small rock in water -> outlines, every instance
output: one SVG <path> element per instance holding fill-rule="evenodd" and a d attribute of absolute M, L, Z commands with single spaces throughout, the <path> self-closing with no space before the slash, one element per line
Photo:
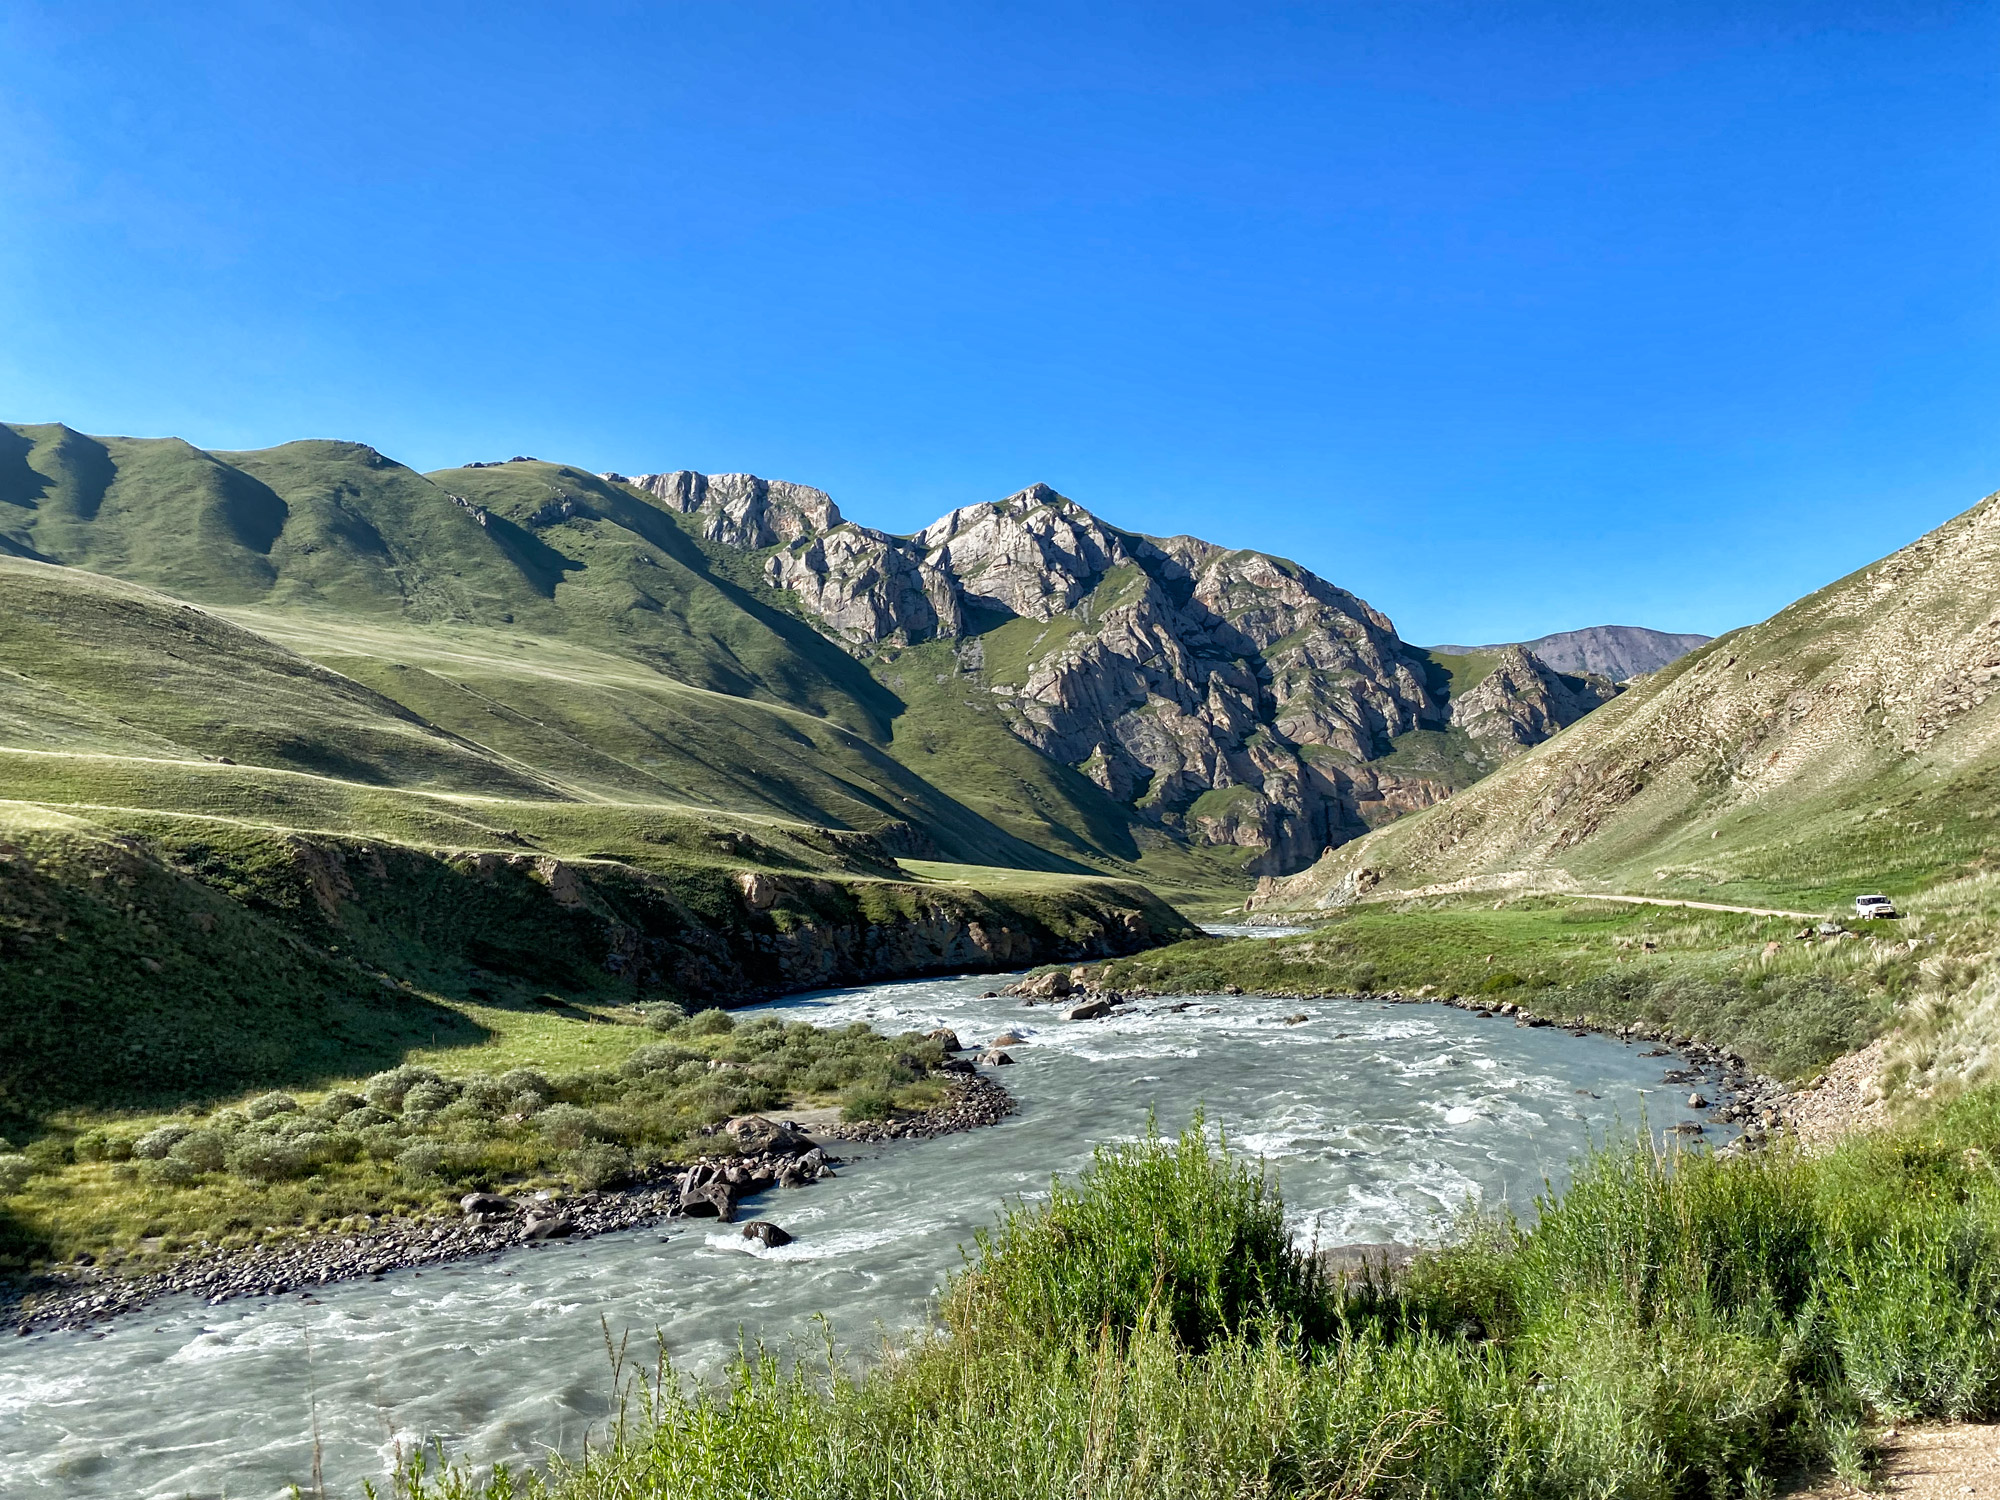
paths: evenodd
<path fill-rule="evenodd" d="M 1697 1092 L 1690 1095 L 1688 1099 L 1688 1107 L 1695 1109 L 1707 1108 L 1709 1102 L 1701 1093 Z"/>
<path fill-rule="evenodd" d="M 743 1224 L 741 1231 L 743 1237 L 761 1243 L 767 1248 L 776 1248 L 792 1242 L 794 1237 L 778 1226 L 768 1221 L 757 1220 Z"/>
<path fill-rule="evenodd" d="M 997 1066 L 1012 1065 L 1014 1061 L 1007 1052 L 995 1049 L 981 1055 L 980 1062 L 990 1066 Z"/>

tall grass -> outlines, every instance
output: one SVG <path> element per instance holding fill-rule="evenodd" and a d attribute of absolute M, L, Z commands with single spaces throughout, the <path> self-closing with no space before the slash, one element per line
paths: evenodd
<path fill-rule="evenodd" d="M 1488 1220 L 1397 1278 L 1330 1279 L 1285 1236 L 1277 1194 L 1197 1123 L 1180 1137 L 1100 1150 L 1093 1168 L 1042 1205 L 1014 1207 L 946 1290 L 942 1331 L 915 1337 L 861 1372 L 837 1356 L 788 1365 L 757 1349 L 713 1385 L 661 1375 L 632 1385 L 626 1418 L 608 1442 L 543 1474 L 405 1473 L 415 1500 L 660 1497 L 796 1500 L 1305 1496 L 1632 1497 L 1645 1500 L 1765 1495 L 1800 1465 L 1828 1464 L 1859 1477 L 1868 1420 L 1971 1416 L 2000 1410 L 2000 1097 L 1982 1093 L 1896 1135 L 1852 1142 L 1824 1158 L 1775 1151 L 1752 1161 L 1660 1153 L 1645 1142 L 1597 1154 L 1529 1226 Z"/>

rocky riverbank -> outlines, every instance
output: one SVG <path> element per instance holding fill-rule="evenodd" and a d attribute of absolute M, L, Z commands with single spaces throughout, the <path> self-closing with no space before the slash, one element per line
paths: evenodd
<path fill-rule="evenodd" d="M 740 1201 L 775 1188 L 804 1188 L 842 1162 L 791 1124 L 747 1117 L 725 1127 L 737 1149 L 688 1162 L 651 1164 L 618 1189 L 557 1194 L 545 1191 L 518 1197 L 478 1192 L 466 1194 L 449 1213 L 384 1216 L 359 1233 L 299 1235 L 233 1252 L 201 1249 L 161 1272 L 129 1277 L 82 1266 L 62 1268 L 5 1290 L 0 1325 L 20 1334 L 86 1327 L 176 1295 L 202 1298 L 213 1305 L 240 1298 L 312 1293 L 336 1283 L 432 1266 L 630 1229 L 684 1216 L 733 1221 Z M 924 1139 L 996 1123 L 1017 1107 L 1001 1085 L 976 1074 L 955 1079 L 944 1102 L 919 1114 L 887 1121 L 838 1123 L 819 1131 L 828 1140 L 867 1142 Z"/>
<path fill-rule="evenodd" d="M 1386 992 L 1325 996 L 1321 999 L 1388 1004 L 1442 1004 L 1526 1028 L 1557 1027 L 1577 1036 L 1606 1035 L 1630 1045 L 1650 1043 L 1657 1049 L 1651 1054 L 1681 1064 L 1663 1068 L 1663 1083 L 1688 1089 L 1690 1107 L 1708 1111 L 1719 1127 L 1736 1127 L 1737 1133 L 1720 1148 L 1724 1153 L 1756 1148 L 1768 1142 L 1775 1133 L 1792 1128 L 1798 1102 L 1777 1078 L 1753 1072 L 1739 1053 L 1643 1023 L 1620 1025 L 1582 1016 L 1561 1017 L 1539 1014 L 1512 1002 L 1483 1002 L 1472 998 Z M 1146 987 L 1122 991 L 1102 987 L 1097 971 L 1085 966 L 1034 974 L 1006 990 L 1030 1003 L 1060 1006 L 1066 1019 L 1083 1021 L 1113 1017 L 1145 1000 L 1182 998 Z M 1699 1121 L 1690 1120 L 1671 1128 L 1676 1133 L 1694 1138 L 1708 1133 Z M 1225 997 L 1256 993 L 1231 985 L 1216 992 Z M 1262 998 L 1294 999 L 1298 996 L 1265 994 Z"/>

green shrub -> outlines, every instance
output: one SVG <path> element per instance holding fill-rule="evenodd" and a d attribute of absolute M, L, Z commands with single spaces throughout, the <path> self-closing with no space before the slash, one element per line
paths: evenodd
<path fill-rule="evenodd" d="M 535 1118 L 535 1126 L 550 1145 L 561 1151 L 575 1150 L 602 1134 L 602 1123 L 591 1112 L 574 1105 L 558 1103 L 545 1108 Z"/>
<path fill-rule="evenodd" d="M 142 1135 L 133 1145 L 133 1155 L 145 1159 L 161 1159 L 166 1157 L 175 1143 L 192 1133 L 192 1127 L 182 1124 L 168 1124 Z"/>
<path fill-rule="evenodd" d="M 116 1161 L 129 1160 L 133 1154 L 133 1143 L 130 1138 L 101 1129 L 93 1129 L 80 1134 L 73 1143 L 72 1152 L 78 1162 Z"/>
<path fill-rule="evenodd" d="M 296 1099 L 290 1095 L 280 1092 L 270 1092 L 251 1100 L 245 1108 L 251 1120 L 264 1120 L 277 1115 L 299 1112 L 300 1107 Z"/>
<path fill-rule="evenodd" d="M 234 1174 L 256 1181 L 276 1182 L 303 1175 L 309 1164 L 309 1153 L 295 1141 L 261 1133 L 238 1136 L 228 1151 L 227 1165 Z"/>
<path fill-rule="evenodd" d="M 842 1100 L 842 1118 L 847 1121 L 856 1122 L 887 1120 L 893 1113 L 893 1099 L 887 1087 L 879 1082 L 869 1082 L 857 1085 L 847 1091 Z"/>
<path fill-rule="evenodd" d="M 168 1151 L 171 1158 L 185 1162 L 199 1172 L 220 1171 L 224 1166 L 231 1139 L 221 1131 L 210 1128 L 194 1130 L 183 1136 Z"/>
<path fill-rule="evenodd" d="M 453 1101 L 457 1094 L 456 1088 L 446 1081 L 438 1078 L 415 1082 L 404 1094 L 402 1108 L 405 1114 L 427 1114 L 442 1110 Z"/>
<path fill-rule="evenodd" d="M 472 1108 L 485 1115 L 496 1116 L 506 1111 L 517 1090 L 511 1090 L 501 1079 L 485 1074 L 475 1074 L 461 1081 L 458 1103 Z"/>
<path fill-rule="evenodd" d="M 393 1120 L 393 1116 L 373 1106 L 363 1105 L 339 1117 L 338 1123 L 342 1129 L 357 1132 L 389 1123 Z"/>
<path fill-rule="evenodd" d="M 1258 1320 L 1320 1336 L 1333 1324 L 1333 1306 L 1311 1258 L 1294 1246 L 1275 1187 L 1261 1170 L 1228 1156 L 1219 1134 L 1212 1144 L 1199 1114 L 1176 1143 L 1151 1134 L 1136 1144 L 1099 1147 L 1075 1187 L 1055 1182 L 1049 1202 L 1009 1210 L 997 1232 L 980 1232 L 977 1270 L 959 1279 L 951 1291 L 951 1324 L 968 1338 L 1001 1333 L 1013 1340 L 1038 1341 L 1049 1328 L 1102 1330 L 1128 1335 L 1150 1316 L 1188 1349 L 1199 1351 Z"/>
<path fill-rule="evenodd" d="M 142 1159 L 139 1164 L 143 1179 L 156 1185 L 174 1187 L 186 1187 L 197 1181 L 202 1174 L 198 1168 L 179 1158 Z"/>
<path fill-rule="evenodd" d="M 366 1101 L 361 1095 L 348 1090 L 333 1090 L 312 1107 L 311 1113 L 319 1119 L 330 1122 L 344 1119 L 348 1115 L 367 1106 Z"/>
<path fill-rule="evenodd" d="M 619 1147 L 604 1143 L 596 1143 L 583 1146 L 566 1154 L 563 1160 L 564 1170 L 580 1189 L 594 1191 L 614 1186 L 624 1181 L 630 1175 L 633 1165 L 630 1153 Z"/>
<path fill-rule="evenodd" d="M 554 1100 L 556 1096 L 553 1086 L 540 1072 L 526 1068 L 515 1068 L 501 1075 L 499 1082 L 510 1098 L 518 1102 L 519 1096 L 523 1094 L 532 1094 L 544 1103 Z"/>
<path fill-rule="evenodd" d="M 687 1048 L 668 1043 L 654 1043 L 638 1049 L 621 1064 L 619 1070 L 621 1075 L 629 1079 L 636 1079 L 657 1071 L 670 1071 L 690 1061 L 701 1063 L 705 1067 L 705 1059 Z"/>
<path fill-rule="evenodd" d="M 687 1020 L 688 1014 L 684 1007 L 672 1002 L 655 1001 L 640 1003 L 634 1007 L 643 1015 L 646 1025 L 652 1029 L 663 1032 L 675 1029 Z"/>
<path fill-rule="evenodd" d="M 445 1165 L 446 1155 L 442 1147 L 433 1142 L 423 1141 L 409 1146 L 396 1157 L 397 1170 L 404 1180 L 415 1185 L 427 1184 L 439 1178 Z"/>
<path fill-rule="evenodd" d="M 21 1191 L 35 1172 L 35 1165 L 29 1157 L 20 1153 L 0 1154 L 0 1194 L 12 1194 Z"/>
<path fill-rule="evenodd" d="M 687 1022 L 687 1029 L 692 1035 L 705 1037 L 721 1035 L 732 1031 L 736 1025 L 735 1019 L 728 1011 L 718 1008 L 700 1010 Z"/>
<path fill-rule="evenodd" d="M 419 1083 L 436 1081 L 438 1076 L 433 1070 L 414 1065 L 404 1065 L 375 1075 L 366 1081 L 363 1090 L 368 1103 L 387 1112 L 396 1113 L 401 1111 L 408 1091 Z"/>

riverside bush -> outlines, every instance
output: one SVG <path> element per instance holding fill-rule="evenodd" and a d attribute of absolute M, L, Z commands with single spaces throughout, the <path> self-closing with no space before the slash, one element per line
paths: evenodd
<path fill-rule="evenodd" d="M 750 1350 L 720 1383 L 640 1382 L 610 1444 L 542 1475 L 410 1469 L 402 1476 L 412 1500 L 556 1496 L 563 1500 L 777 1496 L 803 1500 L 1288 1496 L 1693 1499 L 1765 1495 L 1801 1464 L 1831 1463 L 1859 1478 L 1864 1421 L 1992 1416 L 2000 1405 L 2000 1095 L 1971 1096 L 1896 1134 L 1850 1140 L 1825 1157 L 1780 1150 L 1741 1160 L 1659 1152 L 1649 1141 L 1596 1153 L 1528 1227 L 1505 1218 L 1479 1221 L 1398 1278 L 1325 1279 L 1285 1234 L 1276 1191 L 1194 1126 L 1179 1139 L 1099 1149 L 1089 1172 L 1042 1204 L 1014 1206 L 946 1289 L 943 1334 L 917 1335 L 865 1370 L 829 1356 L 817 1370 Z"/>

